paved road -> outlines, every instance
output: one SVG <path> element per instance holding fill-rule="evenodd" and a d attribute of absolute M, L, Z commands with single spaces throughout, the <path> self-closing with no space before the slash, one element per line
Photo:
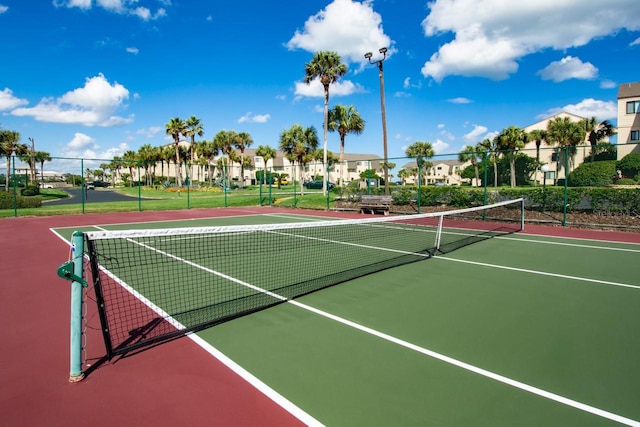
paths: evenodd
<path fill-rule="evenodd" d="M 113 202 L 122 201 L 128 201 L 135 200 L 136 198 L 120 194 L 111 189 L 100 189 L 96 190 L 86 190 L 84 202 L 87 203 Z M 72 197 L 46 202 L 47 205 L 61 205 L 82 203 L 81 189 L 77 188 L 64 189 Z"/>

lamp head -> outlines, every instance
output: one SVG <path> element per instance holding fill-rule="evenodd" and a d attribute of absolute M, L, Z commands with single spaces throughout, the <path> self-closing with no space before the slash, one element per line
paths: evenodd
<path fill-rule="evenodd" d="M 380 48 L 379 51 L 381 54 L 387 54 L 385 53 L 389 50 L 385 47 L 382 48 Z"/>
<path fill-rule="evenodd" d="M 372 53 L 370 52 L 366 52 L 368 53 L 365 53 L 364 57 L 369 60 L 371 59 L 372 55 Z"/>
<path fill-rule="evenodd" d="M 540 169 L 543 173 L 547 173 L 549 171 L 549 167 L 546 163 L 545 165 L 542 165 Z"/>

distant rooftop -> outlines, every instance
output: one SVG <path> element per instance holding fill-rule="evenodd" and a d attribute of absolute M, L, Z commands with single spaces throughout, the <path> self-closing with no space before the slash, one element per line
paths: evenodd
<path fill-rule="evenodd" d="M 628 98 L 633 97 L 640 97 L 640 82 L 635 82 L 633 83 L 624 83 L 619 86 L 618 95 L 618 99 Z"/>

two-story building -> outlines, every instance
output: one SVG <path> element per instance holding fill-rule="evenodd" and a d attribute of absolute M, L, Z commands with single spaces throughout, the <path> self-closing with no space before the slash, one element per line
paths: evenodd
<path fill-rule="evenodd" d="M 618 150 L 617 155 L 618 161 L 626 155 L 630 153 L 640 153 L 640 82 L 634 83 L 625 83 L 620 85 L 618 91 L 618 111 L 617 115 L 618 119 Z"/>

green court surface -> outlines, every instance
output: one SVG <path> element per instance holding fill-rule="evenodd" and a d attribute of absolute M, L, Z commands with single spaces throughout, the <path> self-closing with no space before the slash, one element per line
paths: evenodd
<path fill-rule="evenodd" d="M 191 336 L 213 355 L 221 353 L 233 361 L 228 364 L 286 406 L 306 422 L 335 426 L 578 426 L 640 425 L 640 356 L 640 280 L 639 275 L 640 245 L 529 235 L 521 233 L 486 240 L 437 257 L 361 277 L 201 331 Z M 299 216 L 257 216 L 113 226 L 103 228 L 155 228 L 285 222 L 315 220 Z M 73 229 L 55 230 L 67 238 Z"/>

